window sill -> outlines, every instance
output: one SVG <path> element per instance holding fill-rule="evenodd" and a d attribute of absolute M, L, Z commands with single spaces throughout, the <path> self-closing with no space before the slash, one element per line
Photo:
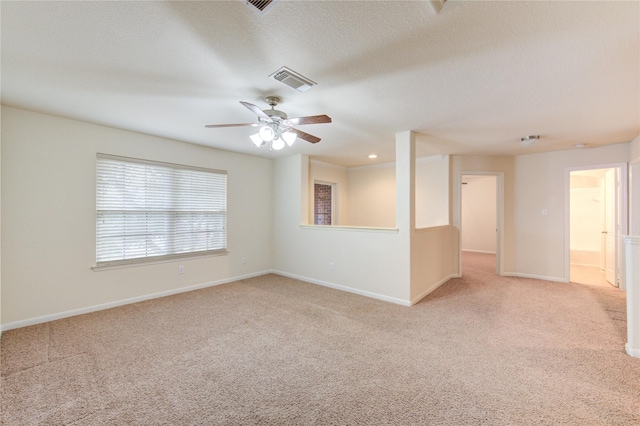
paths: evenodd
<path fill-rule="evenodd" d="M 149 260 L 139 259 L 106 265 L 95 265 L 89 268 L 93 271 L 98 272 L 119 269 L 137 267 L 162 264 L 207 257 L 214 257 L 228 255 L 229 249 L 214 253 L 208 253 L 196 254 L 198 253 L 180 255 L 170 256 L 164 258 Z"/>

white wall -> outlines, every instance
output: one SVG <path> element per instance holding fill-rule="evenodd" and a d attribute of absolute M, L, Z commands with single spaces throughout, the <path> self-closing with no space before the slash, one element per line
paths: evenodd
<path fill-rule="evenodd" d="M 568 168 L 604 165 L 627 162 L 629 158 L 629 143 L 624 143 L 596 148 L 582 149 L 526 155 L 515 157 L 515 243 L 513 250 L 515 257 L 514 271 L 520 275 L 564 281 L 569 272 L 565 270 L 565 196 L 565 180 Z M 547 210 L 548 215 L 542 215 L 542 209 Z"/>
<path fill-rule="evenodd" d="M 640 135 L 630 143 L 630 157 L 631 161 L 630 174 L 630 186 L 629 190 L 630 196 L 629 233 L 631 235 L 640 235 Z"/>
<path fill-rule="evenodd" d="M 445 225 L 449 225 L 450 195 L 449 185 L 450 183 L 450 160 L 449 156 L 436 156 L 432 157 L 424 157 L 416 160 L 416 228 L 427 228 Z"/>
<path fill-rule="evenodd" d="M 280 274 L 305 280 L 311 282 L 402 304 L 408 304 L 410 292 L 409 285 L 409 240 L 400 235 L 397 229 L 377 230 L 339 227 L 301 226 L 300 216 L 308 217 L 304 211 L 301 215 L 301 205 L 308 209 L 308 158 L 300 154 L 275 160 L 273 173 L 274 203 L 273 228 L 274 244 L 273 269 Z M 334 270 L 330 270 L 329 263 L 334 264 Z"/>
<path fill-rule="evenodd" d="M 640 135 L 637 136 L 637 137 L 633 139 L 630 143 L 630 160 L 635 163 L 636 163 L 640 162 Z"/>
<path fill-rule="evenodd" d="M 333 207 L 336 214 L 333 218 L 334 222 L 333 225 L 347 225 L 349 217 L 349 187 L 348 172 L 347 168 L 312 160 L 309 163 L 309 196 L 309 216 L 308 223 L 313 225 L 314 201 L 314 183 L 317 181 L 336 184 L 336 190 L 337 194 L 334 194 L 334 199 L 336 203 Z"/>
<path fill-rule="evenodd" d="M 374 182 L 394 183 L 394 191 L 385 186 L 384 195 L 394 194 L 395 202 L 385 199 L 384 204 L 394 206 L 393 223 L 398 228 L 329 227 L 302 225 L 298 218 L 309 216 L 303 210 L 308 209 L 309 183 L 304 179 L 313 174 L 308 172 L 308 157 L 298 155 L 276 160 L 274 167 L 274 268 L 278 273 L 315 283 L 406 305 L 413 304 L 455 275 L 457 267 L 457 232 L 449 225 L 416 231 L 416 178 L 415 141 L 410 131 L 397 135 L 396 156 L 400 167 L 367 167 L 349 171 L 350 213 L 356 208 L 354 199 L 363 196 L 363 204 L 375 197 L 367 197 L 357 191 L 372 193 L 379 189 Z M 447 166 L 436 170 L 444 171 L 447 177 L 441 180 L 448 182 L 448 158 Z M 363 225 L 373 226 L 369 221 Z"/>
<path fill-rule="evenodd" d="M 461 202 L 461 240 L 462 250 L 486 253 L 496 253 L 496 226 L 497 210 L 496 203 L 497 177 L 493 175 L 464 175 L 463 180 Z"/>
<path fill-rule="evenodd" d="M 2 132 L 0 132 L 0 242 L 2 241 L 1 223 L 2 201 L 2 178 L 1 180 L 2 172 L 2 166 L 1 168 L 2 160 L 1 152 L 2 150 Z M 2 308 L 1 310 L 2 302 L 2 257 L 1 252 L 2 254 L 2 247 L 1 249 L 2 244 L 0 243 L 0 338 L 2 334 L 2 330 L 1 326 L 2 322 Z M 0 130 L 2 127 L 2 110 L 0 107 Z"/>
<path fill-rule="evenodd" d="M 2 324 L 10 326 L 24 325 L 35 319 L 49 319 L 54 316 L 169 292 L 175 292 L 203 285 L 224 282 L 270 270 L 272 245 L 272 165 L 271 161 L 141 134 L 40 114 L 2 106 L 2 202 Z M 95 262 L 95 161 L 98 152 L 117 155 L 228 170 L 228 255 L 199 258 L 94 272 L 90 268 Z M 185 274 L 177 275 L 177 264 L 185 265 Z M 241 257 L 246 257 L 247 263 L 241 264 Z"/>

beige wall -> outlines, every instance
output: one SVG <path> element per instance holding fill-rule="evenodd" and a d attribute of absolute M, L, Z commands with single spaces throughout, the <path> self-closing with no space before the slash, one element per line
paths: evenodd
<path fill-rule="evenodd" d="M 22 325 L 26 322 L 74 313 L 94 307 L 105 307 L 123 302 L 226 281 L 267 271 L 271 269 L 272 230 L 272 164 L 269 160 L 217 150 L 160 138 L 2 106 L 2 213 L 2 324 Z M 99 152 L 224 170 L 228 172 L 228 255 L 199 258 L 96 272 L 90 269 L 95 263 L 95 161 Z M 177 275 L 178 264 L 185 266 L 184 274 Z M 242 264 L 241 257 L 246 257 L 246 264 Z"/>
<path fill-rule="evenodd" d="M 352 226 L 396 227 L 396 173 L 395 164 L 384 164 L 377 166 L 356 167 L 348 169 L 349 189 L 349 222 L 344 224 Z M 449 193 L 449 156 L 435 156 L 416 159 L 415 170 L 415 226 L 420 229 L 449 224 L 449 208 L 450 204 Z"/>
<path fill-rule="evenodd" d="M 515 243 L 512 247 L 515 257 L 512 271 L 520 275 L 564 281 L 568 275 L 565 265 L 567 252 L 565 246 L 566 215 L 565 206 L 568 172 L 570 168 L 601 166 L 627 162 L 629 158 L 629 143 L 593 148 L 571 150 L 519 156 L 515 158 L 514 207 Z M 547 211 L 548 215 L 542 215 L 542 209 Z"/>
<path fill-rule="evenodd" d="M 385 165 L 376 167 L 364 167 L 350 168 L 348 172 L 349 182 L 349 219 L 346 225 L 353 226 L 384 227 L 396 228 L 396 176 L 395 167 Z"/>

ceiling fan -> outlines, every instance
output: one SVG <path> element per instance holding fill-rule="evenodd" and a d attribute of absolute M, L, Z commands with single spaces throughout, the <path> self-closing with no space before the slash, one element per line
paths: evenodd
<path fill-rule="evenodd" d="M 272 109 L 261 110 L 257 105 L 242 101 L 239 102 L 258 116 L 258 123 L 218 124 L 205 125 L 206 128 L 237 127 L 247 126 L 256 127 L 260 127 L 259 132 L 250 136 L 253 143 L 258 147 L 270 143 L 270 149 L 278 150 L 283 148 L 286 144 L 290 147 L 295 141 L 297 137 L 312 143 L 320 142 L 320 138 L 297 129 L 292 126 L 297 125 L 331 123 L 332 119 L 328 115 L 323 115 L 289 118 L 286 113 L 275 109 L 281 99 L 276 96 L 267 96 L 265 99 Z"/>

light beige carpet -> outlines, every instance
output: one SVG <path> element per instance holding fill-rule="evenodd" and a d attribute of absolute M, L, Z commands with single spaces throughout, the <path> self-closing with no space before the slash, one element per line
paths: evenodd
<path fill-rule="evenodd" d="M 548 424 L 607 425 L 640 424 L 640 360 L 625 355 L 625 293 L 617 289 L 495 276 L 493 256 L 469 253 L 464 255 L 464 278 L 451 280 L 414 307 L 403 307 L 278 276 L 270 275 L 2 333 L 2 422 L 7 425 L 63 424 L 70 425 L 159 425 L 266 424 L 407 425 L 411 424 L 490 425 Z"/>

